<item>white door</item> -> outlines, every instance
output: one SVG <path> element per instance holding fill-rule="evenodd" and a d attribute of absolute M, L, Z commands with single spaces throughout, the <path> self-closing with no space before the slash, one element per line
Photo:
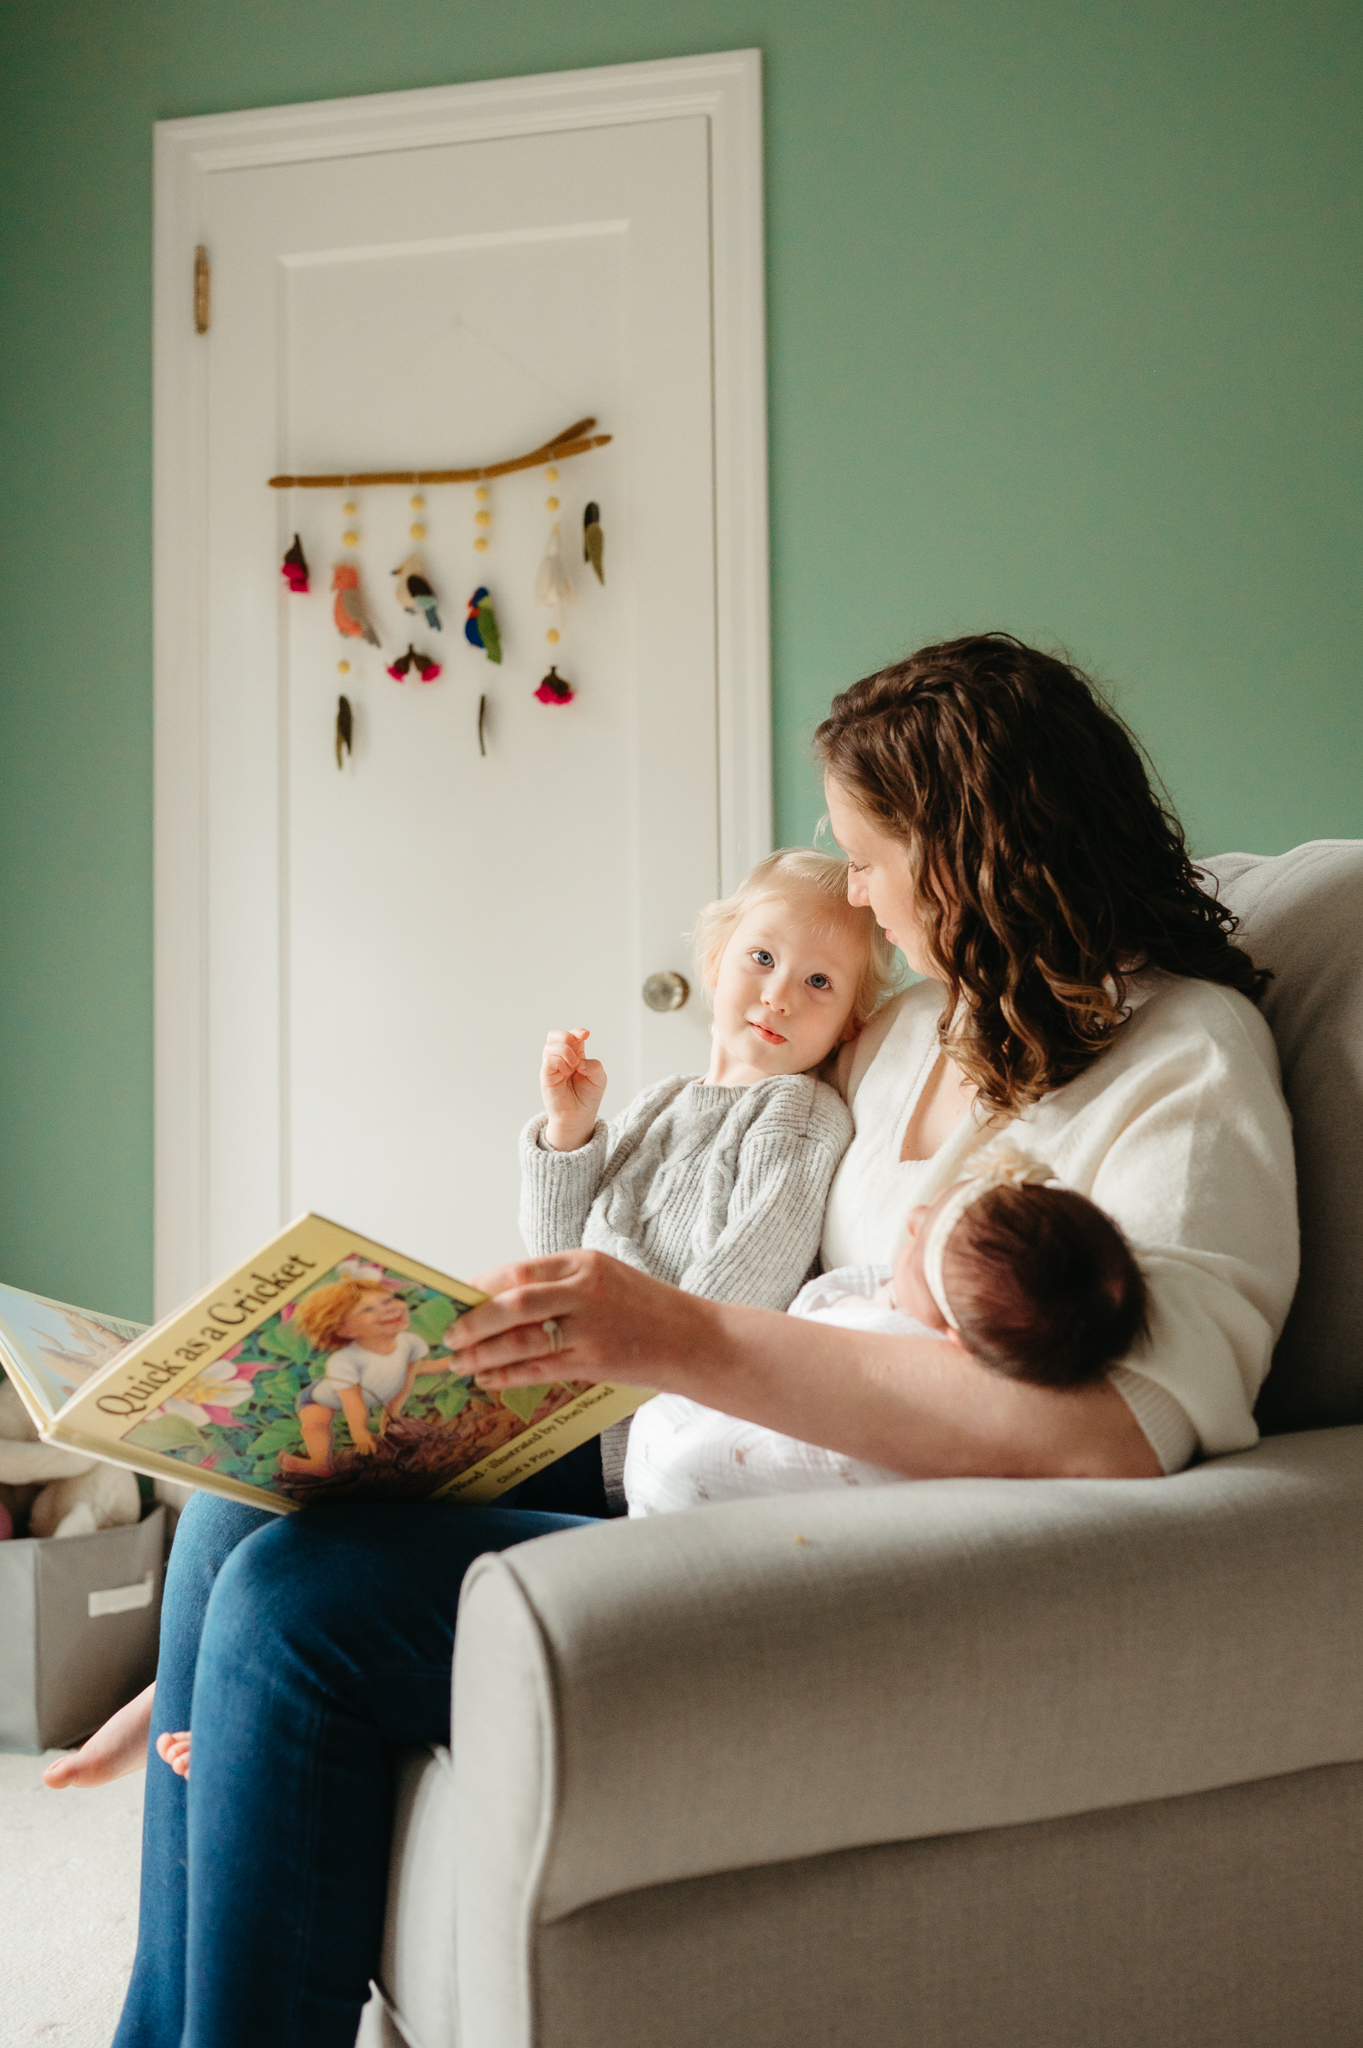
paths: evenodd
<path fill-rule="evenodd" d="M 314 108 L 310 154 L 243 145 L 235 116 L 235 156 L 211 122 L 186 124 L 200 144 L 195 234 L 211 258 L 211 324 L 188 362 L 202 429 L 203 523 L 160 534 L 160 593 L 173 614 L 169 559 L 194 555 L 199 583 L 198 920 L 191 933 L 184 875 L 162 869 L 162 1123 L 194 1066 L 196 1146 L 175 1127 L 160 1132 L 161 1234 L 163 1301 L 210 1276 L 307 1207 L 464 1275 L 516 1253 L 516 1132 L 537 1106 L 538 1053 L 550 1025 L 589 1023 L 618 1109 L 644 1081 L 705 1065 L 708 1023 L 683 940 L 696 909 L 766 847 L 754 703 L 766 712 L 760 664 L 733 674 L 734 619 L 764 612 L 763 549 L 725 536 L 723 402 L 716 383 L 714 108 L 672 104 L 661 119 L 583 118 L 539 132 L 487 133 L 486 87 L 342 106 L 362 143 L 319 150 Z M 487 483 L 270 490 L 269 477 L 484 465 L 522 454 L 589 414 L 610 444 Z M 331 584 L 338 563 L 354 570 L 380 649 L 339 636 Z M 436 592 L 441 630 L 399 609 L 392 570 L 416 551 Z M 184 826 L 194 761 L 162 761 L 161 840 Z M 162 756 L 196 666 L 161 645 Z M 555 525 L 574 595 L 555 609 L 536 603 L 536 574 Z M 374 108 L 430 117 L 434 98 L 466 117 L 447 138 L 390 118 L 387 145 L 375 147 Z M 465 637 L 469 597 L 490 591 L 504 648 L 500 665 Z M 641 985 L 656 970 L 681 971 L 694 991 L 675 1014 L 646 1008 Z M 306 596 L 285 590 L 279 560 L 297 532 L 311 572 Z M 582 558 L 586 504 L 600 506 L 605 583 Z M 433 682 L 386 673 L 410 645 L 441 668 Z M 552 664 L 576 692 L 570 704 L 542 703 L 533 693 Z M 353 749 L 336 762 L 340 697 L 353 713 Z M 200 1007 L 191 1019 L 178 978 L 196 968 Z M 196 1063 L 172 1037 L 177 1019 L 196 1028 Z M 204 176 L 204 130 L 229 159 Z"/>

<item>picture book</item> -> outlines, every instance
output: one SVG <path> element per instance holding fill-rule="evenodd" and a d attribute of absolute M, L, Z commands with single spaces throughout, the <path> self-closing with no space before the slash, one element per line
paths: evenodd
<path fill-rule="evenodd" d="M 485 1393 L 459 1368 L 446 1340 L 456 1320 L 485 1295 L 315 1214 L 299 1218 L 249 1261 L 151 1329 L 0 1286 L 0 1360 L 47 1442 L 283 1513 L 310 1502 L 390 1498 L 488 1502 L 631 1412 L 649 1396 L 644 1390 L 569 1380 Z"/>

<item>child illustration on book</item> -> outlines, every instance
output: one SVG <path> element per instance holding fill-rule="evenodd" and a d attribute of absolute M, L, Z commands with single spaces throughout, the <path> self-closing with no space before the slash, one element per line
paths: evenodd
<path fill-rule="evenodd" d="M 319 1475 L 331 1473 L 333 1429 L 338 1412 L 344 1414 L 356 1453 L 371 1455 L 376 1443 L 369 1424 L 370 1410 L 380 1410 L 379 1436 L 402 1410 L 430 1346 L 411 1329 L 408 1306 L 384 1282 L 348 1277 L 316 1289 L 298 1304 L 295 1320 L 315 1349 L 329 1352 L 325 1372 L 301 1391 L 296 1402 L 306 1455 L 282 1454 L 279 1470 Z"/>

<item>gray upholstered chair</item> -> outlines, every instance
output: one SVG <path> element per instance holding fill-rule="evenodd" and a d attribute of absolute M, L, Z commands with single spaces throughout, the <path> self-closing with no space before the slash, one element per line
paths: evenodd
<path fill-rule="evenodd" d="M 1261 1404 L 1262 1445 L 1165 1480 L 1140 1482 L 935 1481 L 866 1492 L 744 1503 L 547 1539 L 480 1562 L 466 1586 L 454 1671 L 454 1752 L 421 1753 L 406 1768 L 393 1860 L 384 1981 L 361 2038 L 431 2048 L 1262 2048 L 1354 2048 L 1363 2036 L 1363 1059 L 1363 842 L 1317 842 L 1275 860 L 1230 855 L 1211 864 L 1255 954 L 1277 974 L 1267 1001 L 1297 1128 L 1304 1241 L 1302 1284 Z"/>

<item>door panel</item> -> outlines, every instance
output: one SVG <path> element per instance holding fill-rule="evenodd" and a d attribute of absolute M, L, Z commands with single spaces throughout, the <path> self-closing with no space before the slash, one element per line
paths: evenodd
<path fill-rule="evenodd" d="M 654 968 L 690 968 L 681 934 L 719 883 L 713 418 L 708 123 L 697 117 L 236 169 L 212 179 L 208 225 L 215 272 L 208 373 L 207 954 L 209 1265 L 224 1265 L 298 1209 L 316 1207 L 430 1261 L 468 1274 L 517 1252 L 515 1133 L 537 1106 L 538 1051 L 549 1025 L 590 1023 L 617 1109 L 644 1080 L 703 1067 L 709 1046 L 700 996 L 672 1017 L 646 1011 L 638 990 Z M 609 448 L 491 484 L 491 547 L 477 555 L 471 486 L 427 487 L 419 516 L 402 488 L 354 492 L 359 546 L 343 547 L 342 491 L 267 493 L 270 473 L 478 463 L 521 452 L 586 413 L 614 436 Z M 384 651 L 343 646 L 332 625 L 331 569 L 355 559 Z M 417 546 L 439 596 L 443 630 L 433 634 L 396 608 L 390 571 Z M 556 516 L 577 594 L 561 621 L 534 604 L 535 573 Z M 492 589 L 506 645 L 500 668 L 464 641 L 465 600 L 479 582 Z M 604 590 L 581 562 L 582 507 L 599 501 L 607 540 Z M 410 640 L 443 664 L 436 683 L 392 682 L 383 670 Z M 277 562 L 296 529 L 313 571 L 309 596 L 287 596 Z M 332 735 L 342 688 L 356 710 L 355 754 L 338 773 Z M 532 692 L 552 659 L 578 690 L 571 706 L 541 706 Z M 487 697 L 486 756 L 478 745 L 479 697 Z"/>

